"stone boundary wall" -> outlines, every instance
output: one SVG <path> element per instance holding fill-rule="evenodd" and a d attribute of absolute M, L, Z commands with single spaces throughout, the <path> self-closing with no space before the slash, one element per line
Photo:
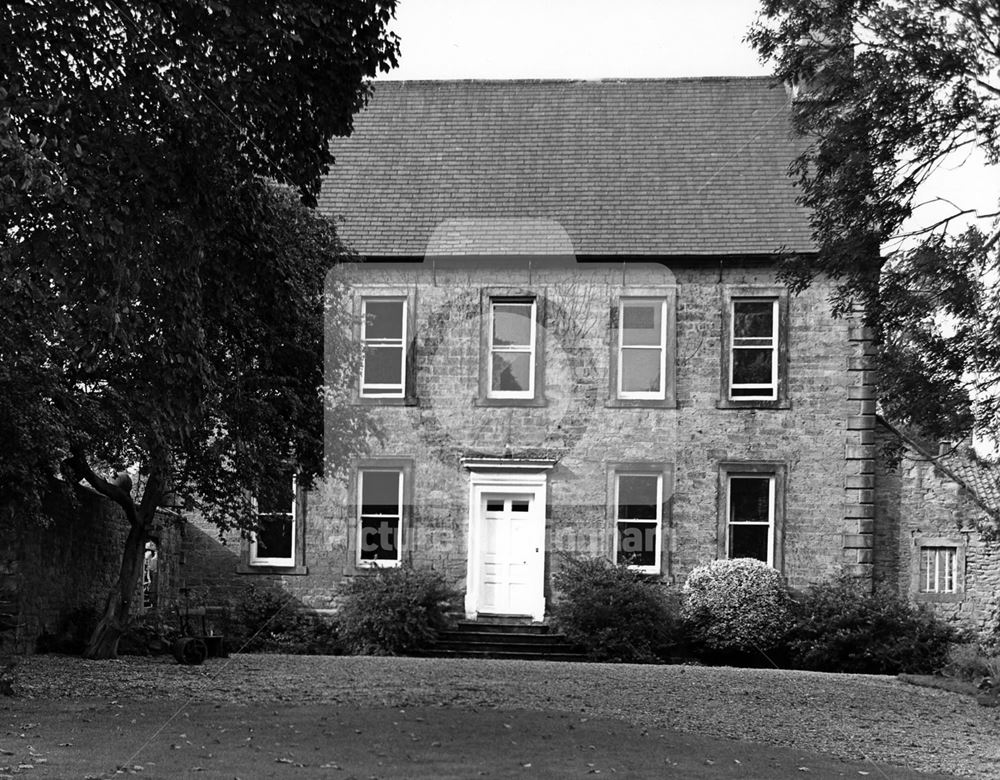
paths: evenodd
<path fill-rule="evenodd" d="M 45 522 L 28 524 L 9 508 L 1 509 L 0 522 L 0 596 L 10 605 L 13 627 L 6 635 L 4 646 L 9 653 L 28 654 L 35 652 L 40 636 L 63 638 L 82 629 L 90 613 L 101 608 L 120 568 L 121 555 L 128 528 L 123 512 L 117 505 L 87 487 L 75 487 L 75 496 L 52 494 L 44 500 Z M 177 514 L 161 510 L 157 515 L 161 542 L 159 546 L 156 596 L 157 606 L 164 607 L 175 599 L 178 585 L 177 566 L 182 530 Z"/>

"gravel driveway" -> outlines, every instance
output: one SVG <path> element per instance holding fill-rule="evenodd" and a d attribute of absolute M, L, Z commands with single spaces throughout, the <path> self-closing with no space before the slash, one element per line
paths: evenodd
<path fill-rule="evenodd" d="M 652 729 L 672 729 L 827 753 L 852 760 L 871 759 L 916 769 L 984 778 L 1000 778 L 1000 709 L 981 708 L 968 696 L 905 684 L 891 677 L 730 668 L 533 662 L 529 661 L 266 655 L 238 655 L 196 667 L 179 666 L 170 658 L 125 658 L 100 663 L 62 656 L 35 656 L 19 667 L 20 690 L 26 697 L 41 699 L 110 698 L 124 700 L 160 698 L 206 702 L 324 702 L 351 705 L 482 707 L 582 713 L 625 720 Z"/>

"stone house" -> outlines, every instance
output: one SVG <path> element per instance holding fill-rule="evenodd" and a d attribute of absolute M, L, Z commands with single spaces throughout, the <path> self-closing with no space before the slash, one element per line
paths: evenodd
<path fill-rule="evenodd" d="M 828 281 L 792 296 L 775 276 L 779 252 L 813 253 L 808 220 L 786 171 L 801 143 L 790 131 L 791 94 L 765 77 L 666 80 L 381 82 L 349 139 L 334 140 L 336 160 L 318 203 L 363 261 L 346 268 L 364 361 L 352 397 L 375 417 L 385 434 L 343 479 L 327 479 L 307 492 L 296 486 L 260 503 L 270 521 L 258 539 L 219 546 L 196 528 L 186 536 L 186 584 L 232 598 L 248 582 L 272 582 L 312 609 L 334 609 L 344 580 L 406 563 L 439 569 L 463 592 L 466 617 L 519 616 L 543 621 L 555 592 L 551 579 L 566 555 L 604 556 L 679 585 L 695 565 L 726 556 L 760 558 L 781 571 L 793 588 L 845 573 L 911 590 L 911 569 L 923 549 L 962 546 L 949 564 L 996 566 L 996 548 L 982 555 L 964 532 L 931 532 L 911 475 L 887 471 L 877 460 L 877 439 L 892 432 L 877 421 L 868 332 L 830 314 Z M 978 575 L 954 576 L 946 589 L 993 581 Z M 920 538 L 953 540 L 913 547 L 910 530 L 919 527 Z M 989 608 L 980 597 L 973 622 L 984 622 Z"/>
<path fill-rule="evenodd" d="M 876 460 L 876 530 L 874 548 L 876 582 L 931 607 L 941 615 L 985 635 L 995 631 L 1000 639 L 1000 546 L 995 533 L 1000 511 L 1000 465 L 985 463 L 969 448 L 943 441 L 933 453 L 879 417 L 876 435 L 878 444 L 902 445 L 898 464 L 889 464 L 883 459 Z"/>

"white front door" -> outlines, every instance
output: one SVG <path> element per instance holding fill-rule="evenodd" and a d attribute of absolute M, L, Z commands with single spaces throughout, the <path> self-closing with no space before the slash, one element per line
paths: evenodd
<path fill-rule="evenodd" d="M 529 494 L 516 495 L 493 493 L 484 493 L 481 500 L 482 558 L 479 612 L 495 614 L 531 614 L 536 596 L 536 559 L 541 551 L 535 539 L 537 521 L 532 510 L 533 496 Z"/>
<path fill-rule="evenodd" d="M 543 621 L 545 611 L 544 584 L 546 483 L 544 475 L 474 474 L 470 493 L 469 564 L 465 614 L 471 619 L 479 615 L 507 615 L 528 616 L 535 620 Z"/>

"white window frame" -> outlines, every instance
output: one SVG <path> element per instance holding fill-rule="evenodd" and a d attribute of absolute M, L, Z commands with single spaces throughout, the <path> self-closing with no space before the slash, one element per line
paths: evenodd
<path fill-rule="evenodd" d="M 653 524 L 653 520 L 645 518 L 625 518 L 619 516 L 620 505 L 620 478 L 636 476 L 645 477 L 655 477 L 657 481 L 657 491 L 655 524 L 656 530 L 655 563 L 651 565 L 628 564 L 630 569 L 647 574 L 660 574 L 662 566 L 663 527 L 663 497 L 664 477 L 662 472 L 640 471 L 632 469 L 624 469 L 614 471 L 614 499 L 613 512 L 614 516 L 613 561 L 617 564 L 619 557 L 619 525 L 623 523 L 644 523 Z"/>
<path fill-rule="evenodd" d="M 364 466 L 358 469 L 356 488 L 357 492 L 356 545 L 356 563 L 358 567 L 399 567 L 402 562 L 402 556 L 404 524 L 404 513 L 405 469 L 396 467 Z M 362 514 L 364 491 L 364 477 L 365 473 L 393 473 L 398 475 L 397 513 L 393 515 L 385 514 Z M 364 529 L 364 522 L 366 518 L 377 519 L 396 519 L 397 523 L 396 546 L 396 559 L 363 559 L 362 555 L 365 542 Z"/>
<path fill-rule="evenodd" d="M 618 325 L 617 398 L 624 399 L 665 400 L 667 385 L 667 322 L 668 310 L 666 298 L 648 297 L 632 297 L 624 296 L 619 299 L 618 314 Z M 659 304 L 661 321 L 659 345 L 625 345 L 624 311 L 629 304 Z M 623 391 L 625 369 L 624 352 L 628 351 L 659 350 L 659 369 L 660 387 L 659 391 Z"/>
<path fill-rule="evenodd" d="M 740 296 L 730 299 L 729 358 L 729 401 L 773 401 L 778 399 L 779 364 L 779 299 L 771 296 L 761 297 Z M 772 333 L 770 338 L 771 362 L 771 382 L 767 384 L 747 383 L 737 384 L 734 380 L 735 356 L 737 350 L 750 349 L 758 350 L 767 349 L 768 345 L 754 344 L 740 344 L 739 340 L 760 341 L 767 337 L 742 337 L 738 339 L 735 334 L 736 308 L 739 303 L 764 303 L 769 301 L 772 306 Z M 737 389 L 752 390 L 767 390 L 770 392 L 752 395 L 733 393 Z"/>
<path fill-rule="evenodd" d="M 923 546 L 919 547 L 919 581 L 920 585 L 919 592 L 927 594 L 955 594 L 959 592 L 958 564 L 959 556 L 959 550 L 957 545 L 942 545 Z"/>
<path fill-rule="evenodd" d="M 407 334 L 408 301 L 405 296 L 364 295 L 361 299 L 361 341 L 362 355 L 359 391 L 359 396 L 363 398 L 405 398 L 407 358 Z M 366 350 L 368 346 L 379 347 L 400 347 L 400 382 L 396 384 L 367 384 L 365 380 Z M 402 303 L 401 322 L 401 333 L 399 338 L 385 338 L 371 339 L 367 338 L 368 319 L 367 314 L 368 303 L 373 301 L 383 303 Z"/>
<path fill-rule="evenodd" d="M 537 317 L 537 299 L 517 296 L 508 298 L 491 297 L 489 301 L 489 318 L 487 336 L 488 353 L 486 370 L 487 388 L 487 399 L 531 399 L 535 397 Z M 507 345 L 495 346 L 494 341 L 494 312 L 497 305 L 521 305 L 530 306 L 530 331 L 527 345 Z M 529 357 L 529 365 L 528 390 L 518 391 L 493 389 L 493 362 L 494 352 L 510 352 L 527 353 Z"/>
<path fill-rule="evenodd" d="M 776 500 L 776 474 L 745 472 L 747 473 L 731 472 L 726 475 L 725 513 L 726 517 L 726 557 L 732 559 L 732 526 L 767 526 L 768 530 L 767 539 L 767 565 L 775 569 L 775 522 Z M 734 522 L 732 516 L 732 491 L 733 481 L 741 479 L 768 480 L 768 522 L 748 522 L 744 521 Z"/>
<path fill-rule="evenodd" d="M 290 555 L 286 557 L 258 556 L 258 543 L 256 533 L 251 534 L 249 549 L 249 566 L 278 566 L 287 567 L 294 566 L 296 561 L 296 549 L 299 518 L 298 497 L 298 483 L 297 478 L 293 473 L 292 480 L 292 496 L 290 510 L 287 515 L 291 520 L 290 532 L 291 536 Z M 252 500 L 255 515 L 259 514 L 257 500 L 255 496 Z M 266 513 L 270 516 L 276 516 L 280 513 Z"/>

